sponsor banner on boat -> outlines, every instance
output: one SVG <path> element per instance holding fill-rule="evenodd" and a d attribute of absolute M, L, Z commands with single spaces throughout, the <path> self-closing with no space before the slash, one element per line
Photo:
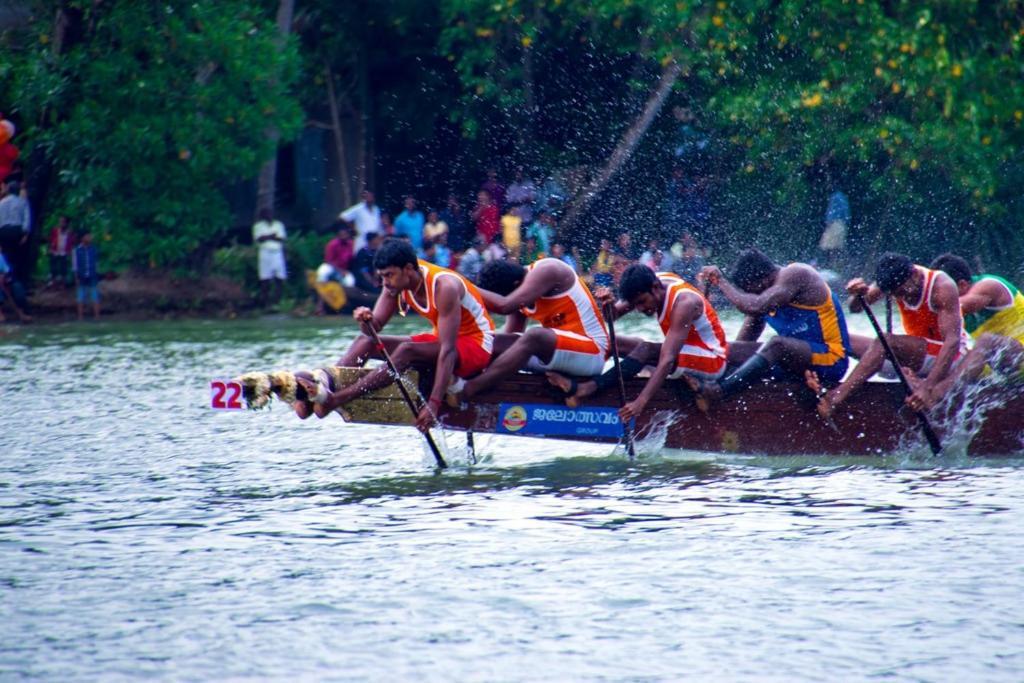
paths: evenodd
<path fill-rule="evenodd" d="M 539 436 L 576 436 L 618 438 L 622 436 L 622 426 L 616 409 L 608 407 L 581 407 L 574 409 L 547 404 L 524 404 L 500 403 L 497 433 Z"/>

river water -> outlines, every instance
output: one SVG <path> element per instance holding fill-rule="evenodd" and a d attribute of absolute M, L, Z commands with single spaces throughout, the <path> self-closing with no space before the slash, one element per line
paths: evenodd
<path fill-rule="evenodd" d="M 483 463 L 435 474 L 413 429 L 345 425 L 338 419 L 298 421 L 279 405 L 270 411 L 225 413 L 209 411 L 208 379 L 247 370 L 310 367 L 338 357 L 355 330 L 344 321 L 264 321 L 61 325 L 6 329 L 0 351 L 0 679 L 80 680 L 169 679 L 536 681 L 765 680 L 1024 681 L 1024 460 L 933 460 L 898 454 L 882 459 L 717 457 L 647 448 L 633 464 L 607 446 L 479 435 Z"/>

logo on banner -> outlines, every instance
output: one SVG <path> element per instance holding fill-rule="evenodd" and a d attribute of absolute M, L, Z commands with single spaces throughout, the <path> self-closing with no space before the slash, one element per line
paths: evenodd
<path fill-rule="evenodd" d="M 502 425 L 505 430 L 513 433 L 518 431 L 527 425 L 527 414 L 525 409 L 521 406 L 517 405 L 513 405 L 503 412 Z"/>

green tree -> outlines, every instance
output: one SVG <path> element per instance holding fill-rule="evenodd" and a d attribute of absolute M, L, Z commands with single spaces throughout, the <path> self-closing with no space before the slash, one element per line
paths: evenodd
<path fill-rule="evenodd" d="M 297 74 L 298 56 L 293 43 L 280 44 L 270 8 L 236 0 L 208 3 L 111 0 L 104 2 L 39 2 L 30 24 L 17 36 L 8 36 L 0 61 L 6 64 L 4 94 L 22 120 L 21 138 L 36 166 L 53 169 L 46 199 L 49 212 L 66 212 L 98 234 L 105 261 L 111 265 L 194 266 L 229 228 L 230 220 L 220 186 L 254 175 L 276 149 L 266 130 L 276 128 L 285 140 L 297 133 L 302 113 L 290 89 Z"/>

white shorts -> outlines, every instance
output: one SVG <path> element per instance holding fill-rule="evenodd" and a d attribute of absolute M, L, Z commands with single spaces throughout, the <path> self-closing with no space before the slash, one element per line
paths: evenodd
<path fill-rule="evenodd" d="M 916 375 L 920 378 L 925 378 L 930 374 L 935 362 L 944 342 L 925 338 L 927 344 L 926 353 L 921 368 L 916 371 Z M 890 360 L 886 359 L 881 370 L 879 371 L 879 375 L 887 379 L 893 380 L 899 379 Z M 965 340 L 962 339 L 960 347 L 949 369 L 950 374 L 955 369 L 960 361 L 968 351 Z"/>
<path fill-rule="evenodd" d="M 604 369 L 606 357 L 605 351 L 591 338 L 564 330 L 553 329 L 557 337 L 556 348 L 549 363 L 544 363 L 536 356 L 530 358 L 525 369 L 536 372 L 547 371 L 554 371 L 578 377 L 590 377 L 601 374 Z"/>
<path fill-rule="evenodd" d="M 260 251 L 258 261 L 258 274 L 259 280 L 282 279 L 287 279 L 287 274 L 284 254 L 282 251 L 272 252 Z"/>

